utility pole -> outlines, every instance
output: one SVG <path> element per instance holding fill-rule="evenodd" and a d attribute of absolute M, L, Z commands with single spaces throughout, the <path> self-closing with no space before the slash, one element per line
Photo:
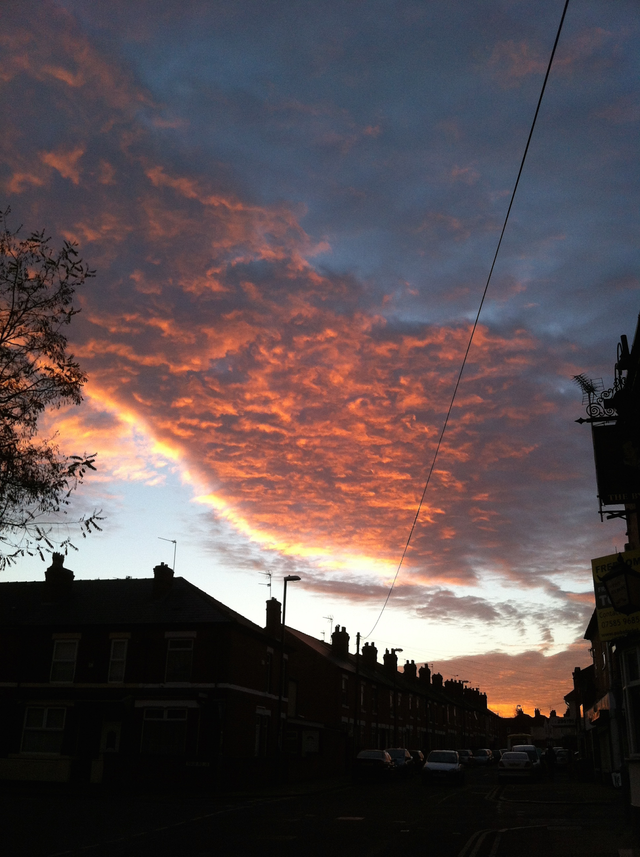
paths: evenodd
<path fill-rule="evenodd" d="M 360 749 L 360 726 L 361 704 L 360 669 L 360 646 L 361 636 L 360 632 L 357 632 L 356 637 L 356 660 L 355 665 L 356 683 L 356 703 L 355 710 L 356 714 L 354 735 L 355 741 L 355 748 L 356 754 Z"/>

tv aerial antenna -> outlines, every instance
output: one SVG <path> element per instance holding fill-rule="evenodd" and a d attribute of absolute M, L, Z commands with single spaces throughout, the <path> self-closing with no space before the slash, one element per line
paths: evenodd
<path fill-rule="evenodd" d="M 330 622 L 330 633 L 332 636 L 333 632 L 333 624 L 334 616 L 331 614 L 327 616 L 322 617 Z"/>
<path fill-rule="evenodd" d="M 269 598 L 271 598 L 272 592 L 272 579 L 273 571 L 265 571 L 260 573 L 269 579 L 266 581 L 268 582 L 259 584 L 259 585 L 268 586 L 269 590 Z"/>
<path fill-rule="evenodd" d="M 173 558 L 173 566 L 172 570 L 173 570 L 175 574 L 176 560 L 177 540 L 173 539 L 169 539 L 162 537 L 157 537 L 161 540 L 173 543 L 174 547 Z"/>

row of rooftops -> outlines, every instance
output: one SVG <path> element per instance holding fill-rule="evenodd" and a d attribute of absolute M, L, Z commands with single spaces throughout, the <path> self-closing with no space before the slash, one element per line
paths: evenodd
<path fill-rule="evenodd" d="M 119 625 L 175 623 L 197 624 L 209 623 L 236 623 L 256 633 L 266 633 L 277 641 L 281 636 L 281 603 L 275 598 L 270 598 L 266 605 L 266 625 L 264 630 L 181 577 L 175 577 L 172 569 L 164 563 L 154 567 L 153 578 L 143 578 L 75 580 L 74 572 L 64 566 L 64 556 L 54 552 L 51 565 L 45 572 L 45 580 L 40 582 L 10 582 L 0 584 L 0 623 L 14 625 L 91 625 L 104 624 Z M 405 662 L 403 672 L 398 672 L 398 660 L 395 650 L 385 650 L 382 664 L 378 664 L 378 650 L 373 642 L 364 643 L 359 656 L 349 653 L 350 637 L 345 626 L 336 625 L 330 644 L 288 627 L 286 628 L 288 642 L 298 639 L 324 657 L 329 657 L 345 670 L 376 680 L 385 679 L 409 690 L 422 688 L 447 694 L 452 700 L 483 709 L 487 709 L 487 696 L 476 688 L 467 687 L 465 683 L 451 679 L 444 681 L 441 674 L 433 674 L 426 664 L 419 666 L 413 660 Z"/>

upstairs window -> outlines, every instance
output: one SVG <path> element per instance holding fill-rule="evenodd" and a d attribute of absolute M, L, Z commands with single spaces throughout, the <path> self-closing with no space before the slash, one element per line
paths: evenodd
<path fill-rule="evenodd" d="M 128 639 L 113 639 L 111 642 L 111 649 L 109 665 L 108 680 L 109 683 L 120 683 L 124 682 Z"/>
<path fill-rule="evenodd" d="M 341 683 L 341 699 L 343 707 L 348 707 L 348 676 L 342 674 Z"/>
<path fill-rule="evenodd" d="M 78 640 L 54 640 L 54 647 L 50 678 L 51 683 L 72 683 L 74 679 L 78 645 Z"/>
<path fill-rule="evenodd" d="M 30 707 L 26 709 L 21 749 L 23 753 L 36 753 L 61 754 L 62 744 L 64 730 L 66 711 L 65 707 Z"/>
<path fill-rule="evenodd" d="M 191 678 L 193 653 L 193 639 L 187 638 L 173 638 L 168 640 L 168 644 L 165 679 L 166 682 L 188 682 Z"/>
<path fill-rule="evenodd" d="M 268 650 L 264 661 L 265 669 L 265 687 L 266 693 L 270 694 L 272 689 L 272 673 L 273 655 L 272 650 Z"/>

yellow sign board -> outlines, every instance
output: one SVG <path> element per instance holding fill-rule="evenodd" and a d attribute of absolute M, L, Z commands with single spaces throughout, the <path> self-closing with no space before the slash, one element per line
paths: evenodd
<path fill-rule="evenodd" d="M 614 554 L 592 559 L 592 567 L 599 632 L 601 640 L 608 641 L 630 632 L 640 632 L 640 611 L 627 615 L 617 612 L 612 606 L 605 586 L 602 582 L 603 577 L 610 571 L 617 560 L 619 554 Z M 635 570 L 640 572 L 640 550 L 622 552 L 622 559 Z"/>

